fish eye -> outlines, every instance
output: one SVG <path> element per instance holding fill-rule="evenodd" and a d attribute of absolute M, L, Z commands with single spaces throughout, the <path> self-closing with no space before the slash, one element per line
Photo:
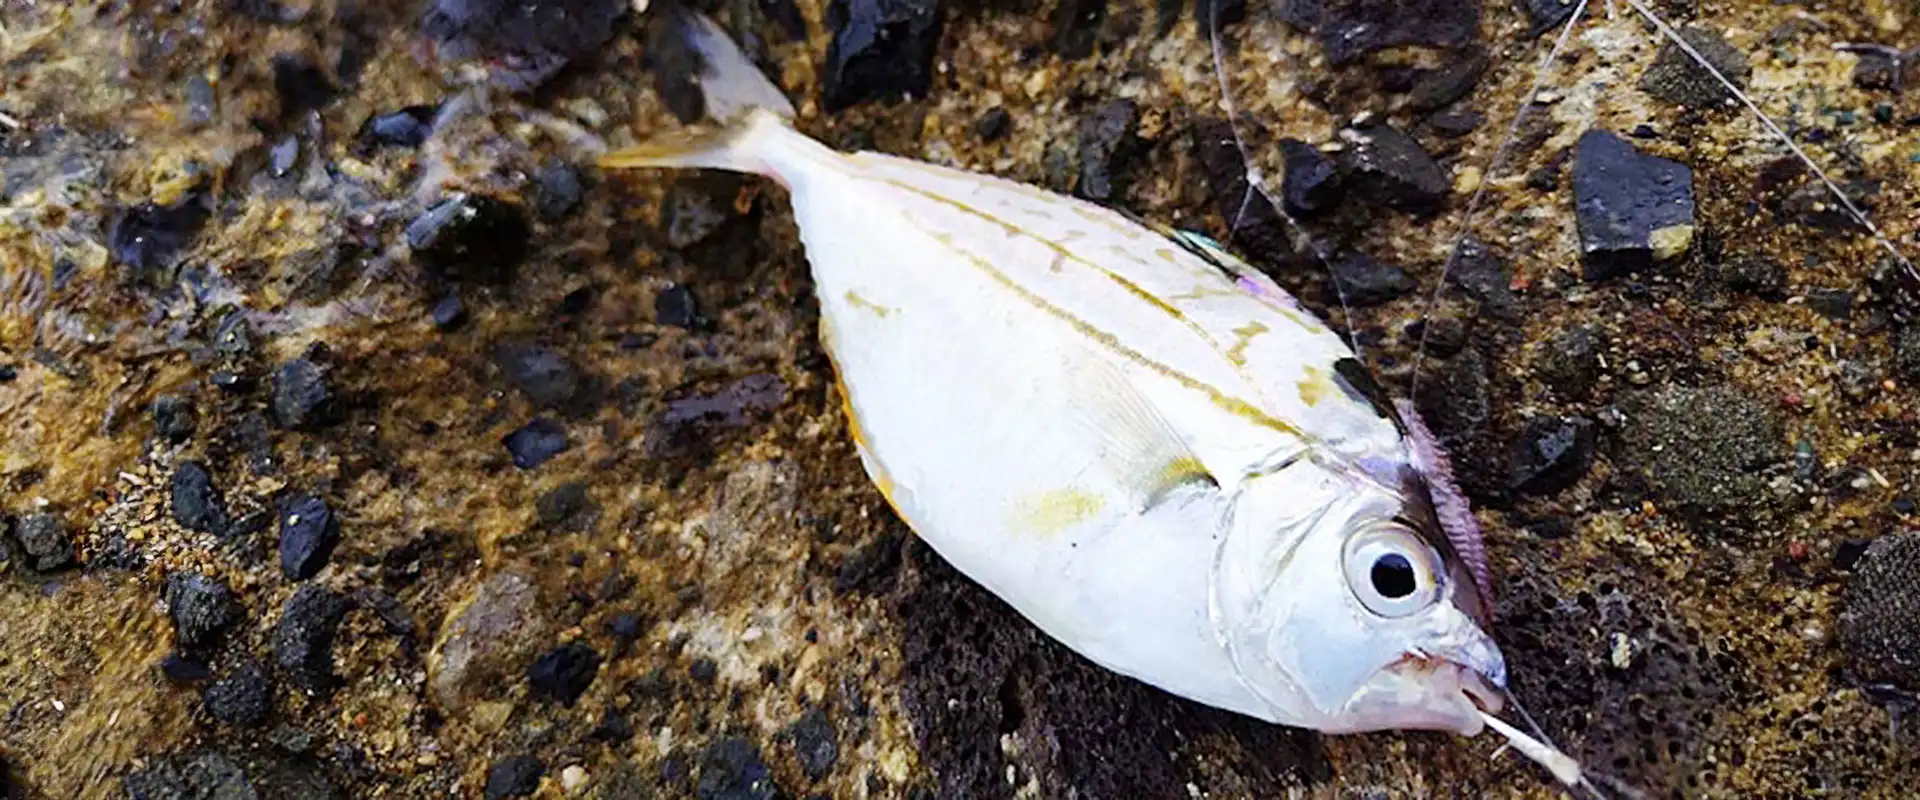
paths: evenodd
<path fill-rule="evenodd" d="M 1405 527 L 1395 524 L 1386 524 L 1366 530 L 1352 537 L 1347 544 L 1345 570 L 1347 581 L 1358 599 L 1372 612 L 1388 618 L 1403 617 L 1425 609 L 1438 600 L 1440 593 L 1438 556 L 1425 542 Z"/>

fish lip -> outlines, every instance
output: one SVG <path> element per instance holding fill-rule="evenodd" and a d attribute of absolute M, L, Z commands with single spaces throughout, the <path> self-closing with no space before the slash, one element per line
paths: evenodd
<path fill-rule="evenodd" d="M 1499 715 L 1506 705 L 1506 693 L 1478 671 L 1464 665 L 1454 664 L 1459 673 L 1464 694 L 1477 708 L 1491 715 Z"/>

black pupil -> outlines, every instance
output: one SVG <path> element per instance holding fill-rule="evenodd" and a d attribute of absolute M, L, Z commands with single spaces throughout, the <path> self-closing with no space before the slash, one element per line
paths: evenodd
<path fill-rule="evenodd" d="M 1414 593 L 1417 588 L 1417 580 L 1413 566 L 1405 556 L 1398 554 L 1386 554 L 1376 560 L 1371 569 L 1370 578 L 1373 586 L 1380 595 L 1388 599 L 1401 599 Z"/>

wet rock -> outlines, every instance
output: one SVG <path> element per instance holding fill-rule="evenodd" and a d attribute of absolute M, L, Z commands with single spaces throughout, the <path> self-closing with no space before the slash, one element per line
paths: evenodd
<path fill-rule="evenodd" d="M 1512 444 L 1508 485 L 1516 494 L 1540 496 L 1555 494 L 1576 483 L 1590 468 L 1594 459 L 1595 425 L 1591 420 L 1578 417 L 1536 417 L 1525 422 Z"/>
<path fill-rule="evenodd" d="M 776 376 L 762 373 L 746 376 L 714 394 L 693 393 L 669 400 L 667 409 L 650 425 L 646 435 L 646 452 L 653 458 L 695 457 L 705 452 L 703 437 L 723 429 L 741 427 L 763 414 L 782 405 L 787 398 L 787 385 Z"/>
<path fill-rule="evenodd" d="M 221 724 L 243 728 L 257 728 L 264 724 L 271 711 L 271 685 L 263 665 L 249 658 L 229 674 L 208 685 L 203 694 L 203 706 L 210 717 Z"/>
<path fill-rule="evenodd" d="M 556 648 L 537 658 L 529 668 L 527 676 L 532 696 L 571 707 L 591 685 L 597 675 L 600 662 L 599 654 L 584 641 L 574 641 Z"/>
<path fill-rule="evenodd" d="M 179 524 L 190 530 L 221 535 L 225 533 L 228 523 L 228 515 L 222 498 L 213 486 L 211 477 L 201 463 L 189 461 L 179 465 L 171 478 L 170 493 L 172 515 Z"/>
<path fill-rule="evenodd" d="M 585 192 L 585 186 L 579 170 L 569 164 L 561 162 L 552 162 L 539 169 L 534 176 L 534 210 L 543 222 L 552 223 L 562 220 L 578 206 Z"/>
<path fill-rule="evenodd" d="M 1858 58 L 1852 77 L 1854 84 L 1862 89 L 1873 90 L 1902 90 L 1908 85 L 1914 75 L 1920 73 L 1915 67 L 1916 61 L 1915 53 L 1908 53 L 1898 58 L 1887 52 L 1868 50 L 1855 50 L 1855 54 Z"/>
<path fill-rule="evenodd" d="M 1401 210 L 1421 214 L 1437 213 L 1451 189 L 1451 182 L 1430 154 L 1414 139 L 1388 124 L 1377 122 L 1343 129 L 1341 136 L 1348 146 L 1338 154 L 1347 187 L 1365 199 Z"/>
<path fill-rule="evenodd" d="M 1310 216 L 1329 209 L 1341 199 L 1341 187 L 1337 165 L 1316 147 L 1296 139 L 1283 139 L 1279 144 L 1283 159 L 1282 193 L 1288 210 L 1297 216 Z"/>
<path fill-rule="evenodd" d="M 1232 127 L 1222 118 L 1202 117 L 1193 121 L 1191 138 L 1194 153 L 1204 172 L 1216 209 L 1232 230 L 1230 240 L 1250 262 L 1272 266 L 1288 262 L 1294 250 L 1290 232 L 1277 211 L 1264 195 L 1249 184 L 1243 159 Z"/>
<path fill-rule="evenodd" d="M 1870 545 L 1860 557 L 1847 587 L 1844 609 L 1840 617 L 1840 639 L 1856 667 L 1870 680 L 1893 682 L 1909 689 L 1920 687 L 1920 533 L 1904 532 L 1882 537 Z"/>
<path fill-rule="evenodd" d="M 1806 295 L 1807 306 L 1820 315 L 1835 321 L 1845 321 L 1851 317 L 1854 303 L 1853 291 L 1842 288 L 1818 287 L 1807 290 Z"/>
<path fill-rule="evenodd" d="M 332 100 L 337 91 L 325 73 L 304 56 L 291 53 L 274 55 L 272 62 L 274 85 L 280 99 L 280 110 L 283 119 L 290 119 L 322 107 Z"/>
<path fill-rule="evenodd" d="M 197 192 L 173 205 L 163 206 L 147 203 L 124 210 L 114 217 L 108 233 L 108 249 L 115 262 L 127 268 L 136 279 L 154 281 L 164 280 L 162 274 L 174 266 L 179 256 L 199 234 L 210 215 L 210 207 L 206 196 Z"/>
<path fill-rule="evenodd" d="M 270 640 L 275 662 L 296 686 L 309 691 L 324 691 L 333 687 L 338 680 L 333 671 L 333 650 L 337 632 L 350 607 L 346 599 L 334 592 L 321 586 L 309 584 L 300 588 L 287 602 Z"/>
<path fill-rule="evenodd" d="M 839 754 L 835 729 L 824 711 L 817 707 L 807 711 L 785 731 L 786 738 L 792 743 L 796 758 L 808 779 L 816 782 L 830 774 Z"/>
<path fill-rule="evenodd" d="M 410 222 L 405 231 L 407 243 L 414 255 L 429 269 L 450 280 L 494 284 L 507 283 L 528 252 L 532 229 L 523 212 L 514 204 L 483 195 L 455 193 L 437 203 Z"/>
<path fill-rule="evenodd" d="M 831 114 L 861 102 L 905 96 L 924 97 L 930 84 L 944 16 L 939 0 L 834 0 L 828 5 L 826 23 L 832 34 L 822 76 L 822 105 Z"/>
<path fill-rule="evenodd" d="M 1587 281 L 1601 281 L 1653 266 L 1657 262 L 1677 257 L 1691 246 L 1695 223 L 1695 204 L 1691 169 L 1681 163 L 1641 153 L 1615 134 L 1593 129 L 1579 139 L 1573 170 L 1575 206 Z"/>
<path fill-rule="evenodd" d="M 1456 479 L 1462 490 L 1474 499 L 1498 499 L 1506 493 L 1505 476 L 1508 455 L 1502 442 L 1487 433 L 1492 415 L 1492 389 L 1487 358 L 1478 348 L 1468 347 L 1455 357 L 1437 365 L 1438 371 L 1424 378 L 1418 397 L 1418 413 L 1449 454 Z"/>
<path fill-rule="evenodd" d="M 523 470 L 535 469 L 571 447 L 565 427 L 553 420 L 541 416 L 513 431 L 503 438 L 503 444 L 509 452 L 516 467 Z"/>
<path fill-rule="evenodd" d="M 1331 265 L 1332 278 L 1337 289 L 1335 299 L 1356 307 L 1371 307 L 1394 300 L 1416 287 L 1415 281 L 1401 268 L 1381 262 L 1364 253 L 1352 252 L 1336 258 Z"/>
<path fill-rule="evenodd" d="M 468 319 L 468 313 L 462 299 L 457 294 L 450 294 L 436 302 L 431 311 L 431 318 L 436 329 L 445 332 L 453 331 L 463 327 Z"/>
<path fill-rule="evenodd" d="M 436 110 L 433 106 L 415 105 L 369 117 L 356 135 L 357 141 L 367 148 L 387 147 L 411 149 L 419 147 L 431 136 Z"/>
<path fill-rule="evenodd" d="M 543 528 L 577 533 L 589 531 L 601 516 L 601 507 L 591 496 L 586 485 L 579 482 L 568 482 L 544 493 L 536 500 L 536 518 Z"/>
<path fill-rule="evenodd" d="M 218 645 L 227 630 L 243 619 L 244 611 L 235 594 L 224 581 L 204 573 L 185 572 L 169 575 L 162 595 L 175 631 L 174 639 L 177 647 L 189 653 L 209 651 Z"/>
<path fill-rule="evenodd" d="M 689 330 L 702 330 L 708 327 L 709 321 L 701 312 L 697 298 L 690 287 L 683 284 L 674 284 L 664 289 L 656 295 L 654 305 L 654 318 L 656 323 L 678 327 Z"/>
<path fill-rule="evenodd" d="M 1736 98 L 1710 71 L 1700 65 L 1673 42 L 1665 42 L 1638 86 L 1650 96 L 1665 103 L 1699 109 L 1712 108 L 1735 102 Z M 1751 73 L 1751 66 L 1746 55 L 1732 46 L 1722 35 L 1709 30 L 1690 26 L 1680 31 L 1680 36 L 1732 83 L 1743 90 Z"/>
<path fill-rule="evenodd" d="M 151 408 L 156 435 L 168 441 L 176 443 L 182 442 L 191 437 L 197 426 L 197 416 L 191 402 L 174 395 L 163 395 L 155 399 Z"/>
<path fill-rule="evenodd" d="M 494 352 L 495 360 L 507 382 L 522 393 L 533 406 L 545 409 L 561 409 L 572 405 L 584 395 L 589 383 L 577 365 L 558 352 L 542 345 L 527 343 L 512 343 L 500 347 Z"/>
<path fill-rule="evenodd" d="M 617 22 L 630 6 L 625 0 L 432 0 L 421 21 L 421 32 L 439 46 L 442 57 L 486 62 L 496 84 L 513 91 L 529 91 L 538 87 L 568 65 L 590 58 L 618 32 Z"/>
<path fill-rule="evenodd" d="M 1620 433 L 1621 448 L 1614 460 L 1623 472 L 1637 477 L 1646 487 L 1691 521 L 1719 524 L 1756 514 L 1766 507 L 1770 494 L 1762 469 L 1785 461 L 1779 421 L 1773 408 L 1726 386 L 1712 385 L 1700 388 L 1669 386 L 1633 395 L 1620 405 L 1628 420 Z"/>
<path fill-rule="evenodd" d="M 1064 0 L 1055 6 L 1052 18 L 1054 49 L 1063 59 L 1076 60 L 1085 58 L 1093 53 L 1099 40 L 1101 26 L 1107 16 L 1108 0 Z"/>
<path fill-rule="evenodd" d="M 339 409 L 329 378 L 330 368 L 305 358 L 298 358 L 285 363 L 275 371 L 272 382 L 271 410 L 275 421 L 282 427 L 294 430 L 313 431 L 337 422 L 339 417 Z"/>
<path fill-rule="evenodd" d="M 279 554 L 282 573 L 289 581 L 308 580 L 324 568 L 339 540 L 339 522 L 324 499 L 310 495 L 300 495 L 287 502 L 281 513 L 279 533 Z"/>
<path fill-rule="evenodd" d="M 1332 63 L 1340 64 L 1369 53 L 1405 45 L 1453 47 L 1469 43 L 1478 38 L 1481 10 L 1479 0 L 1294 0 L 1279 7 L 1280 20 L 1312 33 Z"/>
<path fill-rule="evenodd" d="M 1137 103 L 1127 99 L 1115 99 L 1104 104 L 1081 120 L 1078 135 L 1079 173 L 1075 191 L 1078 196 L 1098 202 L 1110 202 L 1123 194 L 1129 182 L 1128 173 L 1141 148 L 1135 132 L 1138 113 Z"/>
<path fill-rule="evenodd" d="M 1591 391 L 1599 379 L 1602 367 L 1601 355 L 1604 344 L 1600 328 L 1589 325 L 1573 327 L 1561 332 L 1543 346 L 1534 365 L 1535 370 L 1552 391 L 1569 398 L 1581 398 Z"/>
<path fill-rule="evenodd" d="M 485 800 L 501 800 L 508 798 L 532 796 L 537 789 L 544 774 L 545 766 L 538 758 L 530 754 L 521 754 L 502 759 L 489 770 L 483 791 Z"/>
<path fill-rule="evenodd" d="M 771 800 L 782 796 L 760 754 L 758 747 L 751 742 L 741 738 L 726 738 L 708 747 L 701 757 L 695 796 L 699 800 Z"/>
<path fill-rule="evenodd" d="M 1777 298 L 1783 295 L 1787 287 L 1788 279 L 1786 269 L 1779 262 L 1763 257 L 1752 257 L 1732 260 L 1716 266 L 1713 271 L 1717 280 L 1730 291 L 1767 298 Z"/>
<path fill-rule="evenodd" d="M 1443 110 L 1427 118 L 1426 123 L 1429 129 L 1443 137 L 1453 139 L 1467 136 L 1480 128 L 1486 121 L 1485 115 L 1481 112 L 1469 110 Z"/>
<path fill-rule="evenodd" d="M 1417 111 L 1436 111 L 1463 99 L 1471 93 L 1491 63 L 1486 53 L 1478 50 L 1455 57 L 1448 65 L 1421 74 L 1408 95 L 1408 106 Z"/>
<path fill-rule="evenodd" d="M 531 580 L 515 572 L 498 572 L 480 583 L 469 598 L 457 603 L 427 659 L 430 688 L 442 708 L 463 709 L 472 698 L 505 685 L 510 676 L 521 675 L 535 647 L 547 638 L 550 625 L 536 613 L 539 595 Z"/>
<path fill-rule="evenodd" d="M 60 519 L 52 513 L 37 512 L 24 515 L 18 519 L 14 526 L 14 535 L 23 551 L 25 565 L 37 572 L 50 572 L 71 564 L 75 554 L 73 545 Z"/>
<path fill-rule="evenodd" d="M 1013 130 L 1013 120 L 1011 114 L 1003 107 L 996 106 L 983 114 L 974 126 L 974 133 L 983 142 L 991 143 L 1005 138 Z"/>

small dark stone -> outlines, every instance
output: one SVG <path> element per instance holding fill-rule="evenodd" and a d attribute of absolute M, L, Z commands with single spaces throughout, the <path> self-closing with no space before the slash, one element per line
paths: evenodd
<path fill-rule="evenodd" d="M 203 72 L 195 72 L 187 78 L 184 92 L 187 109 L 186 117 L 189 123 L 196 127 L 205 126 L 212 122 L 218 109 L 218 99 L 212 84 Z"/>
<path fill-rule="evenodd" d="M 173 652 L 163 658 L 160 667 L 162 674 L 171 682 L 182 684 L 197 683 L 211 677 L 212 672 L 206 664 L 177 652 Z"/>
<path fill-rule="evenodd" d="M 562 297 L 557 309 L 558 314 L 564 317 L 573 317 L 583 314 L 591 308 L 595 293 L 594 286 L 584 286 L 570 291 Z"/>
<path fill-rule="evenodd" d="M 279 553 L 282 572 L 288 580 L 297 581 L 308 580 L 324 568 L 339 539 L 339 522 L 324 499 L 310 495 L 301 495 L 289 501 L 282 510 L 279 533 Z"/>
<path fill-rule="evenodd" d="M 1534 369 L 1553 391 L 1564 397 L 1577 398 L 1585 396 L 1596 384 L 1601 373 L 1602 334 L 1596 326 L 1575 326 L 1561 332 L 1544 345 Z"/>
<path fill-rule="evenodd" d="M 349 603 L 340 595 L 319 585 L 309 584 L 301 587 L 287 602 L 270 640 L 276 665 L 298 686 L 309 691 L 326 691 L 338 682 L 333 669 L 333 650 L 337 631 L 349 608 Z"/>
<path fill-rule="evenodd" d="M 1193 120 L 1190 139 L 1194 154 L 1204 173 L 1217 211 L 1228 223 L 1231 232 L 1230 241 L 1249 261 L 1269 266 L 1289 262 L 1294 252 L 1292 233 L 1273 204 L 1248 181 L 1246 163 L 1242 156 L 1234 129 L 1226 120 L 1215 117 L 1201 117 Z"/>
<path fill-rule="evenodd" d="M 273 379 L 271 409 L 275 421 L 284 428 L 309 431 L 316 430 L 338 421 L 338 408 L 329 380 L 330 368 L 308 359 L 298 358 L 283 364 L 275 373 Z"/>
<path fill-rule="evenodd" d="M 601 660 L 598 653 L 584 641 L 574 641 L 551 650 L 535 660 L 528 670 L 528 678 L 533 695 L 570 707 L 586 692 L 596 678 Z"/>
<path fill-rule="evenodd" d="M 1464 98 L 1471 93 L 1491 63 L 1486 53 L 1475 51 L 1458 57 L 1449 65 L 1421 74 L 1409 93 L 1408 105 L 1416 111 L 1434 111 L 1450 105 Z"/>
<path fill-rule="evenodd" d="M 1446 138 L 1460 138 L 1472 133 L 1485 123 L 1485 115 L 1480 112 L 1471 110 L 1446 110 L 1431 115 L 1426 121 L 1429 128 L 1434 132 Z"/>
<path fill-rule="evenodd" d="M 1280 20 L 1307 31 L 1317 39 L 1328 58 L 1337 65 L 1373 52 L 1408 45 L 1422 45 L 1445 48 L 1455 47 L 1477 40 L 1482 6 L 1478 0 L 1294 0 L 1279 7 Z"/>
<path fill-rule="evenodd" d="M 1509 488 L 1518 494 L 1540 496 L 1555 494 L 1576 483 L 1592 465 L 1595 445 L 1594 422 L 1580 417 L 1536 417 L 1526 422 L 1512 444 L 1509 468 Z"/>
<path fill-rule="evenodd" d="M 71 563 L 75 555 L 73 545 L 59 518 L 52 513 L 37 512 L 22 516 L 14 527 L 14 534 L 24 552 L 26 565 L 38 572 L 51 572 Z"/>
<path fill-rule="evenodd" d="M 210 208 L 206 196 L 197 192 L 170 207 L 146 203 L 125 210 L 116 215 L 109 229 L 108 247 L 114 261 L 130 269 L 139 278 L 150 279 L 173 266 L 178 256 L 197 237 L 210 215 Z"/>
<path fill-rule="evenodd" d="M 1845 207 L 1836 202 L 1830 190 L 1822 180 L 1808 180 L 1781 198 L 1769 203 L 1772 211 L 1802 226 L 1832 233 L 1838 233 L 1852 230 L 1855 223 Z M 1884 188 L 1877 180 L 1852 180 L 1839 183 L 1840 188 L 1863 212 L 1872 213 L 1874 201 Z"/>
<path fill-rule="evenodd" d="M 1416 140 L 1390 125 L 1376 122 L 1345 129 L 1342 134 L 1348 145 L 1339 155 L 1346 183 L 1353 190 L 1371 201 L 1416 214 L 1429 214 L 1439 211 L 1451 189 L 1451 183 L 1436 161 Z"/>
<path fill-rule="evenodd" d="M 273 57 L 272 62 L 275 88 L 280 97 L 280 108 L 283 118 L 291 118 L 322 107 L 332 100 L 337 91 L 324 72 L 303 56 L 298 54 L 284 53 Z"/>
<path fill-rule="evenodd" d="M 535 419 L 504 437 L 503 443 L 510 453 L 516 467 L 525 470 L 537 468 L 555 456 L 569 449 L 570 445 L 566 430 L 561 424 L 543 417 Z"/>
<path fill-rule="evenodd" d="M 211 477 L 201 463 L 188 461 L 181 463 L 172 476 L 170 490 L 172 513 L 175 520 L 188 530 L 223 535 L 229 522 L 224 502 L 212 483 Z"/>
<path fill-rule="evenodd" d="M 362 126 L 356 137 L 362 144 L 373 147 L 418 148 L 431 136 L 436 110 L 433 106 L 416 105 L 372 116 Z"/>
<path fill-rule="evenodd" d="M 254 381 L 247 376 L 230 370 L 217 370 L 210 377 L 210 382 L 225 394 L 237 396 L 250 393 L 254 386 Z"/>
<path fill-rule="evenodd" d="M 822 74 L 822 105 L 827 112 L 834 113 L 861 102 L 902 96 L 923 97 L 930 86 L 944 15 L 939 0 L 833 0 L 827 7 L 827 27 L 833 32 Z"/>
<path fill-rule="evenodd" d="M 172 395 L 161 395 L 153 401 L 152 412 L 156 434 L 165 440 L 176 443 L 182 442 L 191 437 L 197 426 L 197 416 L 190 402 L 180 397 Z"/>
<path fill-rule="evenodd" d="M 1691 236 L 1695 212 L 1692 172 L 1685 164 L 1641 153 L 1610 131 L 1591 130 L 1580 138 L 1573 169 L 1573 185 L 1587 281 L 1601 281 L 1653 266 L 1656 259 L 1656 244 L 1661 237 Z"/>
<path fill-rule="evenodd" d="M 223 580 L 201 573 L 182 572 L 169 575 L 163 594 L 175 632 L 174 640 L 180 650 L 190 654 L 207 651 L 217 646 L 228 629 L 243 619 L 244 609 L 229 586 Z"/>
<path fill-rule="evenodd" d="M 501 800 L 508 798 L 532 796 L 537 789 L 544 774 L 545 766 L 540 759 L 530 754 L 521 754 L 500 760 L 489 770 L 483 792 L 485 800 Z"/>
<path fill-rule="evenodd" d="M 1787 270 L 1778 262 L 1763 256 L 1733 260 L 1719 265 L 1715 270 L 1716 277 L 1728 290 L 1765 298 L 1776 298 L 1784 294 L 1788 283 Z"/>
<path fill-rule="evenodd" d="M 1101 26 L 1107 15 L 1108 0 L 1063 0 L 1055 6 L 1052 18 L 1054 49 L 1063 59 L 1070 60 L 1084 59 L 1093 53 L 1098 42 Z"/>
<path fill-rule="evenodd" d="M 597 741 L 617 744 L 631 740 L 634 734 L 634 724 L 628 716 L 616 711 L 609 711 L 596 725 L 588 736 Z"/>
<path fill-rule="evenodd" d="M 1920 629 L 1920 533 L 1908 532 L 1885 536 L 1873 542 L 1859 558 L 1847 587 L 1844 609 L 1840 617 L 1840 640 L 1860 672 L 1870 680 L 1891 682 L 1909 688 L 1920 686 Z"/>
<path fill-rule="evenodd" d="M 666 410 L 652 422 L 646 434 L 646 449 L 650 457 L 667 458 L 696 455 L 701 451 L 702 435 L 721 429 L 740 427 L 783 404 L 787 397 L 787 385 L 774 374 L 757 373 L 744 377 L 713 394 L 694 394 L 668 399 Z"/>
<path fill-rule="evenodd" d="M 1894 336 L 1894 359 L 1896 368 L 1901 376 L 1909 382 L 1920 382 L 1920 325 L 1910 324 L 1901 328 Z"/>
<path fill-rule="evenodd" d="M 1659 139 L 1659 132 L 1650 125 L 1645 123 L 1637 124 L 1629 133 L 1629 136 L 1636 139 L 1647 141 Z"/>
<path fill-rule="evenodd" d="M 0 364 L 0 384 L 10 383 L 18 378 L 18 371 L 15 366 L 6 364 Z"/>
<path fill-rule="evenodd" d="M 436 302 L 431 311 L 431 318 L 437 330 L 444 331 L 453 331 L 463 327 L 469 317 L 463 301 L 457 294 L 450 294 Z"/>
<path fill-rule="evenodd" d="M 1568 20 L 1577 8 L 1577 4 L 1563 0 L 1517 0 L 1518 4 L 1523 8 L 1530 18 L 1532 26 L 1529 32 L 1529 37 L 1536 37 L 1550 30 L 1557 28 Z"/>
<path fill-rule="evenodd" d="M 974 129 L 976 136 L 984 142 L 994 142 L 1003 139 L 1012 131 L 1013 125 L 1012 115 L 1003 107 L 997 106 L 984 113 L 976 123 Z"/>
<path fill-rule="evenodd" d="M 542 221 L 552 223 L 563 219 L 578 206 L 585 192 L 585 187 L 579 170 L 565 162 L 553 162 L 539 169 L 534 176 L 534 206 L 536 213 Z"/>
<path fill-rule="evenodd" d="M 448 279 L 497 284 L 508 282 L 528 252 L 532 229 L 523 212 L 514 204 L 482 195 L 456 193 L 434 205 L 410 222 L 405 231 L 408 246 L 425 265 Z"/>
<path fill-rule="evenodd" d="M 1894 499 L 1890 505 L 1893 511 L 1897 514 L 1903 516 L 1912 516 L 1916 510 L 1916 504 L 1914 500 L 1904 497 Z"/>
<path fill-rule="evenodd" d="M 1836 546 L 1834 557 L 1834 565 L 1837 570 L 1848 571 L 1853 570 L 1872 544 L 1874 540 L 1864 539 L 1849 539 L 1841 542 Z"/>
<path fill-rule="evenodd" d="M 758 747 L 743 738 L 727 738 L 710 745 L 702 755 L 695 795 L 698 800 L 772 800 L 781 796 L 768 767 L 762 760 Z"/>
<path fill-rule="evenodd" d="M 583 395 L 588 382 L 574 363 L 559 352 L 538 344 L 516 343 L 502 346 L 495 351 L 495 359 L 508 383 L 515 387 L 537 408 L 558 409 L 571 405 Z"/>
<path fill-rule="evenodd" d="M 737 178 L 725 174 L 699 173 L 682 177 L 671 184 L 666 197 L 662 222 L 667 245 L 677 250 L 686 250 L 713 238 L 739 216 L 735 209 L 735 200 L 742 185 Z"/>
<path fill-rule="evenodd" d="M 535 90 L 570 64 L 589 59 L 613 38 L 620 28 L 616 23 L 631 6 L 622 0 L 432 0 L 421 19 L 420 30 L 437 45 L 442 58 L 475 60 L 486 64 L 495 83 L 511 91 L 524 92 Z"/>
<path fill-rule="evenodd" d="M 300 152 L 300 140 L 295 136 L 290 134 L 280 139 L 269 151 L 269 170 L 273 177 L 283 178 L 292 173 L 298 163 Z"/>
<path fill-rule="evenodd" d="M 1079 172 L 1076 195 L 1097 202 L 1111 201 L 1123 194 L 1129 182 L 1128 174 L 1140 149 L 1140 144 L 1135 132 L 1138 110 L 1134 100 L 1116 99 L 1103 104 L 1081 121 L 1078 134 Z"/>
<path fill-rule="evenodd" d="M 1806 299 L 1808 307 L 1820 315 L 1836 321 L 1845 321 L 1851 317 L 1854 300 L 1852 291 L 1847 289 L 1822 287 L 1807 290 Z"/>
<path fill-rule="evenodd" d="M 590 529 L 600 517 L 601 507 L 591 496 L 586 485 L 580 482 L 568 482 L 542 494 L 536 501 L 536 514 L 539 522 L 544 528 L 577 532 L 584 532 Z"/>
<path fill-rule="evenodd" d="M 1905 88 L 1908 77 L 1916 71 L 1913 65 L 1920 62 L 1920 56 L 1910 54 L 1898 59 L 1888 53 L 1870 50 L 1856 50 L 1855 54 L 1858 58 L 1852 77 L 1854 84 L 1862 89 L 1875 90 L 1900 90 Z"/>
<path fill-rule="evenodd" d="M 219 723 L 242 728 L 256 728 L 264 724 L 271 710 L 271 687 L 266 672 L 257 661 L 248 659 L 226 676 L 208 685 L 203 694 L 203 705 L 209 716 Z"/>
<path fill-rule="evenodd" d="M 1355 251 L 1340 256 L 1331 263 L 1331 272 L 1336 291 L 1335 298 L 1355 307 L 1376 306 L 1396 299 L 1416 287 L 1415 281 L 1402 268 L 1383 263 L 1364 253 Z"/>
<path fill-rule="evenodd" d="M 835 730 L 823 709 L 813 708 L 804 713 L 800 718 L 787 728 L 786 733 L 793 745 L 796 757 L 809 780 L 818 781 L 830 773 L 838 758 L 838 748 Z"/>
<path fill-rule="evenodd" d="M 1279 144 L 1283 159 L 1282 190 L 1285 204 L 1290 212 L 1304 216 L 1315 214 L 1326 210 L 1339 201 L 1342 192 L 1337 166 L 1317 148 L 1296 139 L 1283 139 Z"/>
<path fill-rule="evenodd" d="M 648 622 L 644 616 L 630 612 L 623 612 L 613 617 L 607 624 L 607 630 L 616 640 L 623 644 L 630 644 L 638 640 L 647 628 Z"/>
<path fill-rule="evenodd" d="M 1736 99 L 1711 72 L 1697 63 L 1681 48 L 1669 41 L 1660 48 L 1654 63 L 1640 80 L 1640 89 L 1659 101 L 1696 109 L 1708 109 L 1732 102 Z M 1746 55 L 1735 48 L 1718 33 L 1697 27 L 1687 27 L 1679 35 L 1732 83 L 1743 90 L 1751 73 L 1751 66 Z"/>
<path fill-rule="evenodd" d="M 654 308 L 655 323 L 669 325 L 689 330 L 700 330 L 708 327 L 709 321 L 702 315 L 697 298 L 690 287 L 683 284 L 674 284 L 660 291 L 655 297 Z"/>
<path fill-rule="evenodd" d="M 716 661 L 703 657 L 695 659 L 689 667 L 689 676 L 698 683 L 705 685 L 712 685 L 717 679 L 718 668 Z"/>

